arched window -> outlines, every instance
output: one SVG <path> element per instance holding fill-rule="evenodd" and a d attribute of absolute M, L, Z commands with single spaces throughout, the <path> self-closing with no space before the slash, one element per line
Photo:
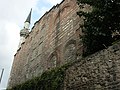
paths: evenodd
<path fill-rule="evenodd" d="M 56 67 L 57 61 L 57 57 L 56 56 L 52 56 L 50 60 L 50 67 Z"/>
<path fill-rule="evenodd" d="M 48 66 L 49 70 L 51 68 L 53 68 L 57 66 L 58 57 L 56 52 L 55 52 L 51 54 L 48 59 Z"/>
<path fill-rule="evenodd" d="M 76 41 L 72 40 L 66 44 L 64 54 L 64 58 L 65 62 L 68 62 L 76 60 L 76 47 L 75 42 Z"/>

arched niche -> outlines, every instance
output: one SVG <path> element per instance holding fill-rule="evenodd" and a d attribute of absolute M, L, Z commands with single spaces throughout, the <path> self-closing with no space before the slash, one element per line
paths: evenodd
<path fill-rule="evenodd" d="M 65 63 L 70 62 L 76 60 L 76 41 L 75 40 L 71 40 L 68 42 L 67 43 L 65 46 L 64 51 L 64 57 Z"/>
<path fill-rule="evenodd" d="M 60 11 L 61 12 L 63 12 L 65 8 L 69 8 L 71 6 L 70 3 L 66 3 L 65 6 L 64 4 Z"/>
<path fill-rule="evenodd" d="M 59 6 L 54 19 L 54 24 L 57 23 L 60 18 L 61 15 L 65 10 L 66 9 L 70 8 L 71 6 L 70 2 L 65 3 L 62 7 Z"/>
<path fill-rule="evenodd" d="M 51 53 L 48 59 L 48 69 L 56 67 L 58 62 L 58 57 L 57 52 L 53 52 L 52 55 Z"/>

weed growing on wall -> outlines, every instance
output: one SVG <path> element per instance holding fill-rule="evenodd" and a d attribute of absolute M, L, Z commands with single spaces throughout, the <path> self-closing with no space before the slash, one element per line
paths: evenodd
<path fill-rule="evenodd" d="M 64 80 L 65 72 L 69 65 L 67 64 L 63 66 L 62 67 L 53 69 L 49 71 L 44 72 L 40 77 L 36 77 L 30 80 L 26 81 L 26 82 L 16 86 L 11 89 L 7 89 L 10 90 L 62 90 L 63 88 Z"/>

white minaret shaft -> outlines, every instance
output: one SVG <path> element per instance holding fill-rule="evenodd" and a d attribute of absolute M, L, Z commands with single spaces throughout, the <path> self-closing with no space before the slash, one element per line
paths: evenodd
<path fill-rule="evenodd" d="M 25 22 L 24 24 L 24 28 L 28 29 L 30 25 L 30 23 L 29 22 Z"/>
<path fill-rule="evenodd" d="M 20 32 L 20 40 L 18 48 L 20 48 L 22 43 L 24 43 L 26 38 L 29 34 L 29 29 L 31 18 L 31 16 L 32 8 L 25 22 L 24 23 L 24 27 Z"/>

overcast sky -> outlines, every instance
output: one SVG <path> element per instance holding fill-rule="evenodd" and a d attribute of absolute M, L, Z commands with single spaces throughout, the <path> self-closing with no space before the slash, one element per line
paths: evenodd
<path fill-rule="evenodd" d="M 9 77 L 10 71 L 12 64 L 14 56 L 15 52 L 16 53 L 19 42 L 19 33 L 22 28 L 23 28 L 24 22 L 26 19 L 29 13 L 31 8 L 33 9 L 32 16 L 31 27 L 32 27 L 34 22 L 35 22 L 47 11 L 54 5 L 61 2 L 63 0 L 0 0 L 1 1 L 0 4 L 0 75 L 3 67 L 5 70 L 3 76 L 2 81 L 0 85 L 0 90 L 3 90 L 1 89 L 6 88 L 8 79 Z"/>

